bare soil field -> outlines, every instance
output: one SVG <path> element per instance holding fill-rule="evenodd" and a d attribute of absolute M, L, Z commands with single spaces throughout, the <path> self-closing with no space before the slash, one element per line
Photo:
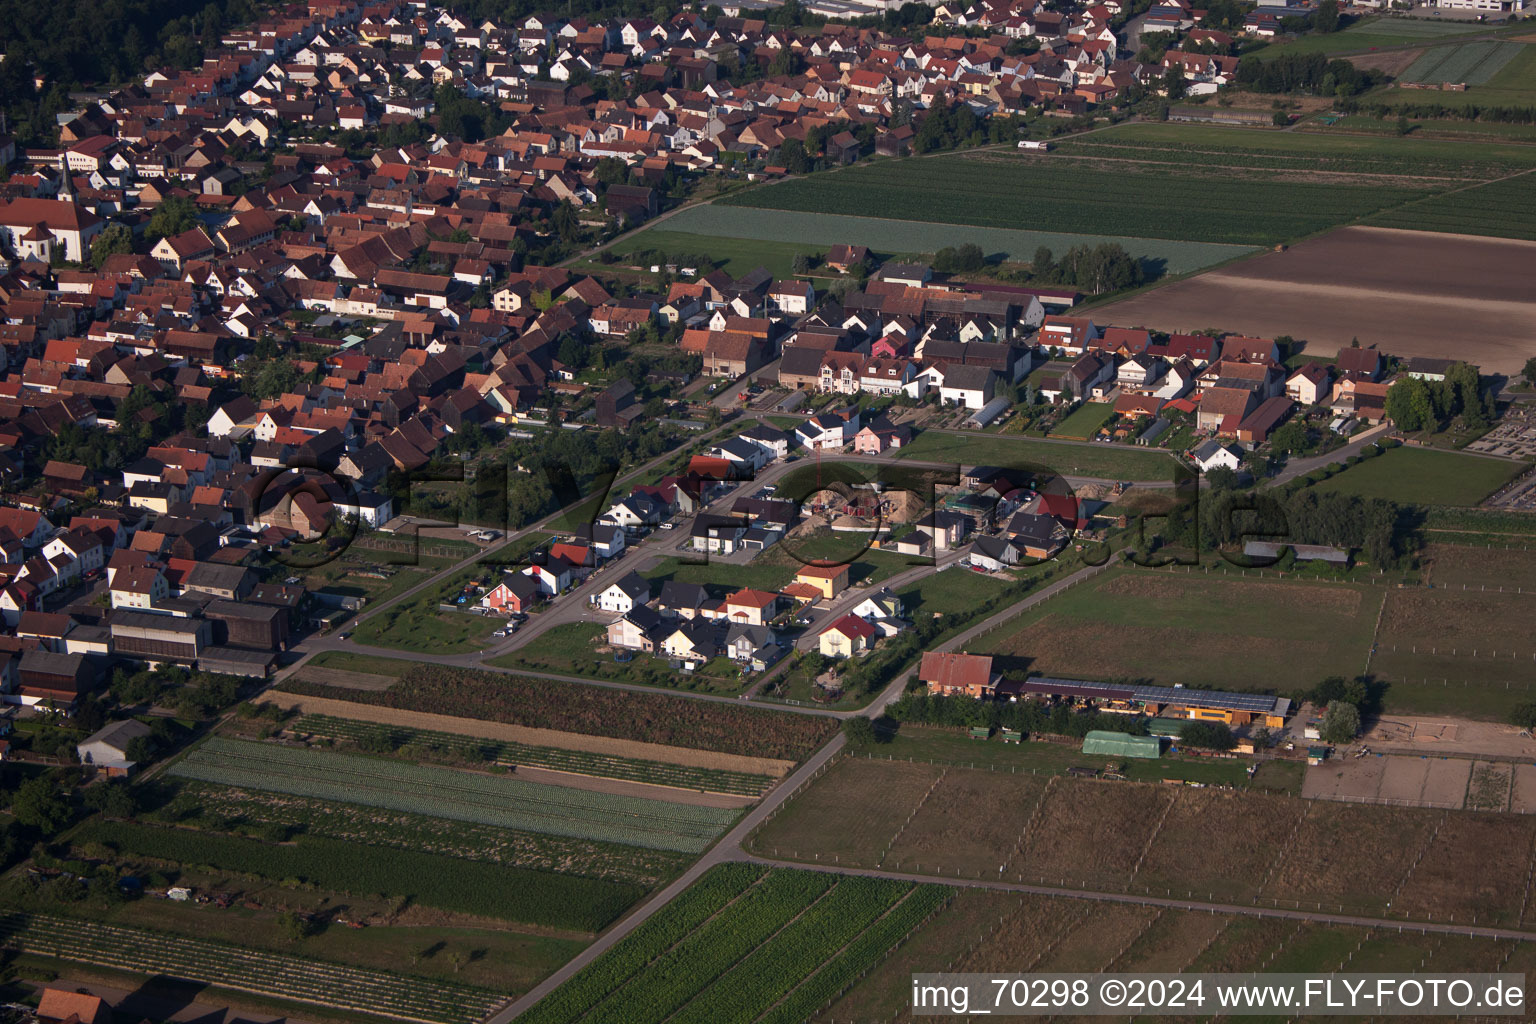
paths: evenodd
<path fill-rule="evenodd" d="M 1522 813 L 1536 813 L 1536 764 L 1519 764 L 1514 766 L 1514 773 L 1510 801 L 1510 811 Z"/>
<path fill-rule="evenodd" d="M 1529 672 L 1536 639 L 1532 637 L 1531 624 L 1536 605 L 1530 596 L 1469 591 L 1417 588 L 1389 590 L 1377 637 L 1379 651 L 1443 654 L 1484 659 L 1514 655 Z"/>
<path fill-rule="evenodd" d="M 1347 61 L 1359 69 L 1377 69 L 1393 77 L 1397 77 L 1417 60 L 1425 52 L 1423 48 L 1390 51 L 1378 53 L 1361 54 L 1340 58 Z"/>
<path fill-rule="evenodd" d="M 761 828 L 752 841 L 753 849 L 766 856 L 810 860 L 817 859 L 874 867 L 883 851 L 945 770 L 935 766 L 845 758 L 837 763 Z"/>
<path fill-rule="evenodd" d="M 1284 921 L 1244 917 L 1234 918 L 1212 944 L 1195 959 L 1191 966 L 1193 971 L 1225 972 L 1240 971 L 1244 966 L 1263 963 L 1269 954 L 1300 930 L 1300 926 Z"/>
<path fill-rule="evenodd" d="M 1038 777 L 951 768 L 892 844 L 881 863 L 887 869 L 902 870 L 904 865 L 949 863 L 973 868 L 977 871 L 993 871 L 1011 859 L 1048 780 Z"/>
<path fill-rule="evenodd" d="M 1182 789 L 1168 813 L 1134 880 L 1136 888 L 1213 892 L 1218 899 L 1243 900 L 1252 899 L 1305 810 L 1305 802 L 1292 798 L 1209 789 Z"/>
<path fill-rule="evenodd" d="M 1150 929 L 1140 937 L 1115 966 L 1117 970 L 1152 973 L 1182 971 L 1215 941 L 1228 922 L 1227 918 L 1216 915 L 1170 911 L 1163 914 Z"/>
<path fill-rule="evenodd" d="M 1394 930 L 1389 932 L 1377 932 L 1367 938 L 1347 965 L 1348 971 L 1365 973 L 1374 972 L 1389 973 L 1414 971 L 1442 942 L 1442 936 L 1401 933 Z M 1493 945 L 1483 940 L 1486 945 Z"/>
<path fill-rule="evenodd" d="M 1099 907 L 1078 927 L 1065 937 L 1033 970 L 1048 972 L 1096 972 L 1106 970 L 1117 957 L 1145 933 L 1158 916 L 1158 909 L 1127 904 L 1114 904 Z"/>
<path fill-rule="evenodd" d="M 1431 543 L 1424 550 L 1429 564 L 1425 578 L 1437 588 L 1459 589 L 1520 589 L 1529 594 L 1536 594 L 1536 550 L 1503 546 L 1493 547 Z"/>
<path fill-rule="evenodd" d="M 1067 936 L 1100 911 L 1100 906 L 1082 901 L 1027 898 L 993 929 L 989 937 L 980 936 L 951 970 L 961 972 L 980 972 L 999 971 L 1022 972 L 1036 969 Z"/>
<path fill-rule="evenodd" d="M 1371 757 L 1358 759 L 1341 757 L 1328 760 L 1319 765 L 1308 767 L 1303 777 L 1302 795 L 1309 799 L 1371 800 L 1379 797 L 1381 784 L 1387 765 L 1386 757 Z"/>
<path fill-rule="evenodd" d="M 1394 355 L 1465 359 L 1480 365 L 1484 372 L 1516 373 L 1529 355 L 1529 325 L 1536 316 L 1536 279 L 1521 269 L 1536 260 L 1536 243 L 1524 241 L 1350 226 L 1301 243 L 1282 253 L 1268 253 L 1095 309 L 1094 322 L 1181 332 L 1211 327 L 1259 337 L 1286 335 L 1305 341 L 1308 355 L 1329 359 L 1357 335 L 1363 345 L 1377 344 Z"/>
<path fill-rule="evenodd" d="M 301 696 L 273 690 L 263 696 L 284 708 L 347 719 L 451 733 L 463 736 L 590 752 L 620 757 L 657 761 L 694 767 L 734 771 L 783 777 L 795 764 L 789 761 L 683 748 L 583 734 L 525 727 L 479 719 L 462 718 L 319 697 Z"/>
<path fill-rule="evenodd" d="M 1530 871 L 1533 841 L 1536 837 L 1536 822 L 1531 817 L 1499 814 L 1457 813 L 1448 815 L 1417 866 L 1412 870 L 1393 907 L 1414 916 L 1470 921 L 1475 914 L 1477 923 L 1516 924 L 1521 913 L 1521 899 Z"/>
<path fill-rule="evenodd" d="M 387 689 L 398 681 L 397 677 L 327 668 L 322 669 L 307 665 L 295 673 L 295 678 L 302 681 L 366 691 L 381 691 Z"/>
<path fill-rule="evenodd" d="M 1428 810 L 1317 801 L 1309 804 L 1305 820 L 1286 849 L 1275 872 L 1260 894 L 1264 897 L 1309 900 L 1361 911 L 1380 912 L 1394 893 L 1445 812 Z"/>
<path fill-rule="evenodd" d="M 1108 783 L 1063 780 L 1050 790 L 1032 834 L 1027 835 L 1015 870 L 1026 878 L 1042 877 L 1048 880 L 1065 880 L 1070 884 L 1111 891 L 1122 891 L 1176 793 L 1153 785 L 1120 782 Z"/>

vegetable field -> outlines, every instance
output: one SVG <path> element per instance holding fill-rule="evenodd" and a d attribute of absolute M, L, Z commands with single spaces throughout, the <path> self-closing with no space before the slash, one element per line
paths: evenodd
<path fill-rule="evenodd" d="M 769 871 L 741 864 L 718 868 L 519 1019 L 526 1024 L 566 1024 L 623 1019 L 628 1024 L 771 1024 L 796 1024 L 813 1016 L 946 903 L 952 892 L 945 887 L 785 870 Z"/>
<path fill-rule="evenodd" d="M 463 772 L 450 769 L 214 737 L 172 768 L 174 776 L 222 784 L 255 788 L 554 835 L 685 852 L 701 852 L 737 816 L 734 810 L 685 805 L 519 781 L 513 778 Z"/>
<path fill-rule="evenodd" d="M 998 154 L 965 154 L 886 162 L 792 180 L 743 192 L 719 202 L 726 205 L 878 217 L 894 216 L 943 223 L 1016 228 L 1251 245 L 1273 244 L 1317 232 L 1397 205 L 1421 193 L 1419 189 L 1393 184 L 1327 183 L 1256 173 L 1239 165 L 1214 171 L 1171 168 L 1104 167 L 1064 157 L 1037 158 Z"/>
<path fill-rule="evenodd" d="M 639 693 L 567 683 L 552 687 L 548 682 L 507 674 L 421 665 L 406 673 L 397 684 L 381 691 L 348 690 L 287 679 L 280 688 L 287 692 L 438 714 L 450 709 L 456 715 L 524 726 L 768 758 L 801 759 L 829 739 L 837 727 L 833 719 L 693 700 L 660 693 Z"/>
<path fill-rule="evenodd" d="M 160 975 L 278 999 L 427 1024 L 467 1024 L 485 1017 L 502 999 L 498 994 L 471 987 L 371 971 L 165 933 L 41 915 L 8 914 L 0 918 L 0 947 L 150 976 Z"/>
<path fill-rule="evenodd" d="M 1060 155 L 1139 164 L 1157 164 L 1190 167 L 1255 170 L 1268 173 L 1378 174 L 1401 178 L 1484 180 L 1536 166 L 1536 153 L 1530 147 L 1493 142 L 1466 142 L 1391 136 L 1330 135 L 1258 132 L 1250 129 L 1210 125 L 1141 122 L 1124 124 L 1088 135 L 1060 141 Z M 1135 168 L 1144 174 L 1152 168 Z"/>
<path fill-rule="evenodd" d="M 526 868 L 536 872 L 553 872 L 634 884 L 650 889 L 681 872 L 692 859 L 689 854 L 594 842 L 338 802 L 181 779 L 177 789 L 195 810 L 190 821 L 178 814 L 165 815 L 161 820 L 268 835 L 272 829 L 312 836 Z"/>
<path fill-rule="evenodd" d="M 1436 231 L 1536 240 L 1536 175 L 1525 174 L 1426 199 L 1379 214 L 1370 221 L 1375 225 L 1411 230 Z"/>
<path fill-rule="evenodd" d="M 202 865 L 221 872 L 235 872 L 281 883 L 293 880 L 353 896 L 383 895 L 402 898 L 450 912 L 490 917 L 545 927 L 595 932 L 607 925 L 645 893 L 640 886 L 524 869 L 398 849 L 382 848 L 304 835 L 293 843 L 276 844 L 192 829 L 99 821 L 86 824 L 73 838 L 77 844 L 100 843 L 127 859 L 146 858 L 178 865 Z"/>
<path fill-rule="evenodd" d="M 471 762 L 490 761 L 502 764 L 533 767 L 576 774 L 735 795 L 760 796 L 773 780 L 765 776 L 731 771 L 697 768 L 558 748 L 460 736 L 436 731 L 383 725 L 319 714 L 305 714 L 289 728 L 296 732 L 335 738 L 354 742 L 383 733 L 400 746 L 420 747 Z"/>
<path fill-rule="evenodd" d="M 1483 40 L 1431 48 L 1408 68 L 1399 78 L 1403 81 L 1418 83 L 1464 83 L 1470 85 L 1484 85 L 1507 64 L 1522 52 L 1525 44 L 1504 40 Z"/>

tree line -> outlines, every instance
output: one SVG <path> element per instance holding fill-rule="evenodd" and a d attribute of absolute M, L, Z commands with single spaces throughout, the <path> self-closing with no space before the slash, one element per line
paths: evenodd
<path fill-rule="evenodd" d="M 1245 56 L 1238 64 L 1236 82 L 1258 93 L 1302 93 L 1335 97 L 1341 100 L 1367 91 L 1385 80 L 1383 73 L 1374 69 L 1360 69 L 1343 59 L 1330 60 L 1324 54 L 1282 54 L 1265 60 L 1255 55 Z"/>

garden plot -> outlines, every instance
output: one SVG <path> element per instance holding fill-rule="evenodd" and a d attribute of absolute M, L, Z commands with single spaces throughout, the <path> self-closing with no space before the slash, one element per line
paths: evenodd
<path fill-rule="evenodd" d="M 572 774 L 623 780 L 651 785 L 745 796 L 760 796 L 773 780 L 765 776 L 714 769 L 693 768 L 659 762 L 617 757 L 589 752 L 495 740 L 470 738 L 442 732 L 399 726 L 389 726 L 319 714 L 306 714 L 288 728 L 293 732 L 332 737 L 354 742 L 382 735 L 391 740 L 449 754 L 470 762 L 489 761 L 505 765 L 522 766 Z"/>
<path fill-rule="evenodd" d="M 205 940 L 81 920 L 35 915 L 10 914 L 0 918 L 0 933 L 5 948 L 143 975 L 164 976 L 277 999 L 308 1003 L 345 1011 L 430 1024 L 467 1024 L 481 1019 L 504 999 L 498 994 L 466 986 L 359 969 Z"/>
<path fill-rule="evenodd" d="M 701 852 L 736 816 L 735 810 L 686 805 L 526 782 L 511 778 L 260 743 L 226 740 L 215 736 L 173 767 L 171 775 L 209 782 L 281 792 L 549 834 L 687 852 Z"/>

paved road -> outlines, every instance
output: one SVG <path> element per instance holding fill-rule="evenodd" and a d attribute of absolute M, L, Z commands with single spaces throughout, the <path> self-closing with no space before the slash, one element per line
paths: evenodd
<path fill-rule="evenodd" d="M 506 1024 L 605 952 L 675 898 L 710 868 L 726 862 L 753 859 L 742 849 L 743 840 L 844 748 L 846 738 L 838 734 L 763 798 L 749 813 L 684 874 L 602 935 L 597 941 L 529 992 L 491 1015 L 485 1024 Z M 1086 568 L 1043 588 L 934 649 L 942 651 L 956 650 L 991 628 L 1107 568 L 1107 566 Z M 814 712 L 844 718 L 858 716 L 877 717 L 904 692 L 915 668 L 892 681 L 875 701 L 859 712 Z M 926 881 L 948 881 L 929 877 Z"/>
<path fill-rule="evenodd" d="M 1390 434 L 1393 430 L 1391 423 L 1383 423 L 1360 434 L 1335 451 L 1322 455 L 1289 460 L 1281 472 L 1267 482 L 1273 486 L 1278 486 L 1321 467 L 1343 461 L 1352 456 L 1357 454 L 1366 446 Z"/>

